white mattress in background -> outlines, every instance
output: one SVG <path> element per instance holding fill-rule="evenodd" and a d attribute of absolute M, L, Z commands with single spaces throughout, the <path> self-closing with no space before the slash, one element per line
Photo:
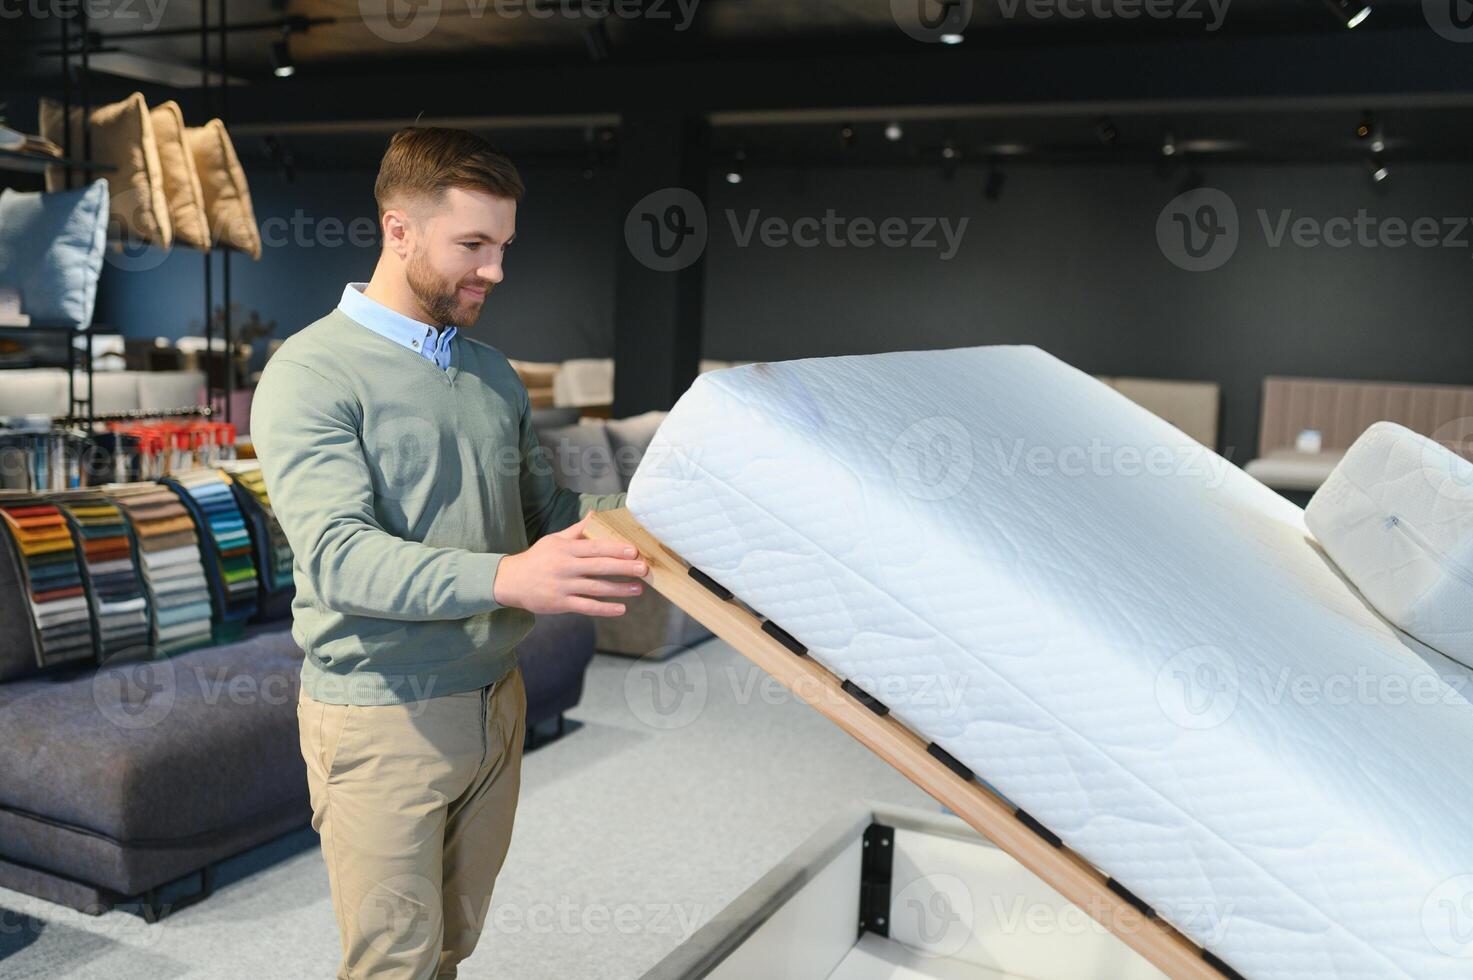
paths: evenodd
<path fill-rule="evenodd" d="M 1249 978 L 1473 977 L 1473 712 L 1468 671 L 1396 631 L 1365 604 L 1308 538 L 1301 510 L 1109 388 L 1033 347 L 986 347 L 754 364 L 700 376 L 663 423 L 630 486 L 628 508 L 656 537 L 804 643 L 819 662 L 882 699 L 902 722 L 951 753 L 1190 936 Z"/>

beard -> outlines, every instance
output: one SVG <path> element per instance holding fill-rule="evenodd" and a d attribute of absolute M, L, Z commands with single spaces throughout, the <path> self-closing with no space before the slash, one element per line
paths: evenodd
<path fill-rule="evenodd" d="M 484 300 L 463 301 L 457 291 L 462 286 L 484 289 L 487 297 L 492 292 L 492 284 L 473 277 L 460 281 L 454 281 L 441 276 L 430 266 L 422 251 L 417 250 L 406 264 L 406 280 L 426 315 L 436 324 L 467 328 L 472 327 L 478 319 Z"/>

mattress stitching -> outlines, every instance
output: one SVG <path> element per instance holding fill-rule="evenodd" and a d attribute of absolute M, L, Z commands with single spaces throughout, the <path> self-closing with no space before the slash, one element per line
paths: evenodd
<path fill-rule="evenodd" d="M 1387 959 L 1384 953 L 1364 943 L 1328 915 L 1314 903 L 1288 886 L 1262 864 L 1250 858 L 1239 848 L 1210 827 L 1198 820 L 1153 787 L 1141 777 L 1045 708 L 1036 700 L 982 661 L 976 661 L 991 675 L 1032 705 L 1046 717 L 1066 730 L 1075 740 L 1105 759 L 1166 805 L 1181 814 L 1252 866 L 1264 872 L 1266 878 L 1278 884 L 1283 892 L 1307 907 L 1333 929 L 1345 935 L 1407 977 L 1411 976 L 1398 964 Z M 932 627 L 901 600 L 856 572 L 810 538 L 746 495 L 735 492 L 733 485 L 704 466 L 691 454 L 687 454 L 687 462 L 727 488 L 742 500 L 761 511 L 794 534 L 832 563 L 849 572 L 850 576 L 890 600 L 951 645 L 970 657 L 970 652 L 949 635 Z M 752 404 L 724 384 L 716 387 L 751 408 Z"/>

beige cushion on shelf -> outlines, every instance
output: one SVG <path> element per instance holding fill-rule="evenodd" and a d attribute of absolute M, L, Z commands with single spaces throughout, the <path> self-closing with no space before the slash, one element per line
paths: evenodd
<path fill-rule="evenodd" d="M 210 237 L 204 194 L 192 154 L 185 140 L 185 126 L 181 110 L 177 103 L 171 100 L 153 108 L 150 113 L 160 160 L 169 213 L 177 243 L 205 250 L 210 248 Z"/>
<path fill-rule="evenodd" d="M 261 240 L 246 179 L 224 124 L 218 118 L 209 120 L 204 126 L 187 128 L 185 133 L 203 189 L 207 215 L 213 240 L 218 244 L 238 250 L 258 260 L 261 254 Z"/>
<path fill-rule="evenodd" d="M 91 160 L 117 168 L 104 174 L 110 187 L 110 233 L 125 233 L 150 244 L 166 248 L 173 246 L 173 229 L 151 115 L 141 94 L 135 92 L 124 100 L 93 110 L 90 117 Z M 40 119 L 43 138 L 63 143 L 63 107 L 52 99 L 40 99 Z M 81 158 L 83 144 L 80 109 L 71 110 L 72 156 Z M 64 189 L 64 167 L 50 167 L 46 175 L 47 191 Z"/>
<path fill-rule="evenodd" d="M 1310 492 L 1317 491 L 1344 457 L 1344 450 L 1332 450 L 1316 453 L 1304 453 L 1289 449 L 1275 449 L 1260 457 L 1249 461 L 1244 468 L 1248 474 L 1271 488 L 1281 491 Z"/>
<path fill-rule="evenodd" d="M 513 359 L 508 359 L 527 389 L 551 387 L 560 366 L 558 362 L 536 362 Z"/>
<path fill-rule="evenodd" d="M 576 407 L 607 406 L 613 403 L 614 363 L 612 358 L 567 359 L 561 365 L 553 380 L 555 405 Z"/>

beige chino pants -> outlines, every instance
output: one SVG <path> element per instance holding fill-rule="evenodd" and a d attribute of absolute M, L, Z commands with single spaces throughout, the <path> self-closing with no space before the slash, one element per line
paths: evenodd
<path fill-rule="evenodd" d="M 313 827 L 320 835 L 343 952 L 337 980 L 376 978 L 415 980 L 456 977 L 458 964 L 472 953 L 489 914 L 492 890 L 508 850 L 519 788 L 527 696 L 519 667 L 484 689 L 387 706 L 331 705 L 301 695 L 298 706 L 301 748 L 307 767 Z"/>

